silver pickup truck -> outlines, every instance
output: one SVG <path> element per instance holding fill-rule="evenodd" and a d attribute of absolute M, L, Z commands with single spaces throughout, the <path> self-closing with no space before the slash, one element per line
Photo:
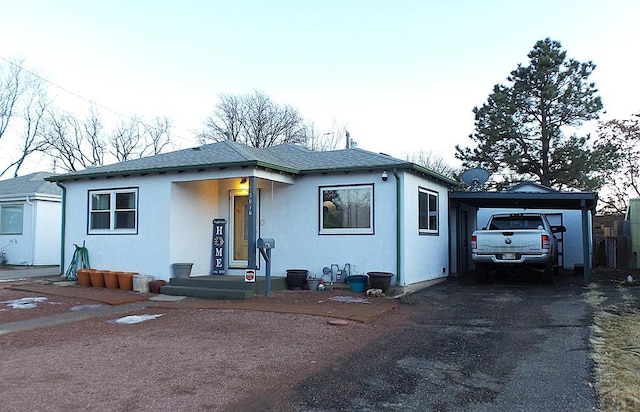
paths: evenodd
<path fill-rule="evenodd" d="M 565 228 L 561 226 L 551 226 L 543 213 L 514 213 L 512 214 L 498 214 L 491 216 L 486 228 L 474 231 L 471 238 L 472 258 L 480 280 L 486 280 L 492 270 L 504 270 L 521 268 L 532 269 L 542 273 L 542 282 L 547 283 L 552 283 L 558 271 L 558 249 L 557 240 L 553 233 L 564 232 Z"/>

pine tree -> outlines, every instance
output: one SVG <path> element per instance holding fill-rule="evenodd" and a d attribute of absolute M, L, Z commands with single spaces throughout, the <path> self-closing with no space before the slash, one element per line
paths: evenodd
<path fill-rule="evenodd" d="M 495 187 L 499 189 L 521 181 L 528 180 L 560 190 L 567 189 L 596 190 L 603 185 L 602 172 L 616 166 L 617 151 L 613 145 L 599 146 L 596 150 L 590 145 L 590 134 L 577 135 L 578 127 L 587 121 L 597 119 L 603 106 L 595 85 L 588 80 L 596 66 L 591 61 L 584 63 L 568 59 L 559 42 L 548 39 L 538 41 L 528 56 L 530 60 L 529 66 L 519 65 L 507 78 L 509 85 L 496 84 L 483 107 L 474 107 L 475 121 L 475 132 L 468 137 L 478 145 L 474 148 L 456 146 L 456 157 L 462 161 L 464 167 L 481 167 L 501 177 L 493 179 Z"/>

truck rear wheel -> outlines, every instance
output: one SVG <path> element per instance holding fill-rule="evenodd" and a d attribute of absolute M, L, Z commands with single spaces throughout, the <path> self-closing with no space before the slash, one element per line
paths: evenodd
<path fill-rule="evenodd" d="M 490 267 L 486 266 L 476 266 L 474 277 L 475 275 L 475 278 L 476 282 L 481 283 L 487 283 L 490 279 L 490 274 L 491 270 Z"/>
<path fill-rule="evenodd" d="M 542 283 L 545 284 L 553 284 L 554 282 L 554 271 L 552 263 L 547 265 L 545 265 L 544 270 L 542 274 Z"/>

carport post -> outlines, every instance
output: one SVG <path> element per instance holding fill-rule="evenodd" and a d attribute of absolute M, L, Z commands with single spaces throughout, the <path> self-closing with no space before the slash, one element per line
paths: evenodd
<path fill-rule="evenodd" d="M 591 266 L 592 262 L 591 255 L 591 246 L 592 242 L 589 222 L 589 211 L 586 207 L 585 201 L 583 198 L 581 202 L 583 241 L 584 268 L 583 279 L 585 283 L 589 282 L 591 273 Z"/>

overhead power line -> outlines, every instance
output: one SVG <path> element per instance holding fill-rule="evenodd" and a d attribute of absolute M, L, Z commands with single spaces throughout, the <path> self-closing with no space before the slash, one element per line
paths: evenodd
<path fill-rule="evenodd" d="M 96 106 L 120 117 L 142 125 L 148 128 L 159 130 L 161 130 L 140 120 L 130 116 L 125 115 L 117 111 L 99 103 L 94 100 L 85 97 L 53 82 L 32 71 L 27 69 L 16 63 L 0 55 L 0 59 L 14 67 L 40 80 L 41 80 L 62 91 Z M 179 135 L 175 137 L 181 138 Z"/>

